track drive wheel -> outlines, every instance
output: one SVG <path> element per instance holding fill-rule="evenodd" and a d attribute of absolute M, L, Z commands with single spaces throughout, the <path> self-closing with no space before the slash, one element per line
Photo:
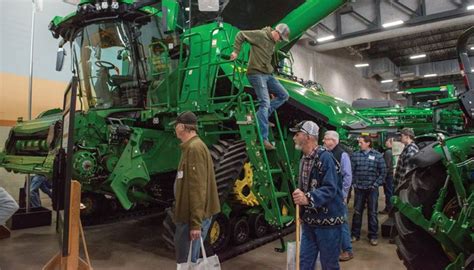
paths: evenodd
<path fill-rule="evenodd" d="M 207 236 L 207 240 L 209 244 L 215 252 L 220 252 L 226 248 L 230 238 L 230 232 L 229 221 L 227 217 L 223 214 L 219 212 L 213 219 L 208 232 Z"/>
<path fill-rule="evenodd" d="M 265 236 L 269 231 L 269 226 L 265 219 L 264 214 L 260 213 L 256 214 L 253 214 L 249 216 L 249 221 L 250 231 L 251 235 L 255 238 L 259 238 Z"/>
<path fill-rule="evenodd" d="M 238 217 L 236 217 L 232 218 L 230 224 L 231 224 L 231 228 L 232 238 L 234 244 L 239 245 L 243 244 L 249 240 L 250 232 L 250 230 L 248 222 L 246 217 L 242 216 Z"/>

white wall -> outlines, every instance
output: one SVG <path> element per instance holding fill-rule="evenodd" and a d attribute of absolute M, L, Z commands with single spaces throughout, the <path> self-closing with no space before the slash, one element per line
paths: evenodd
<path fill-rule="evenodd" d="M 329 52 L 321 53 L 305 48 L 297 43 L 291 50 L 294 59 L 293 72 L 297 77 L 318 82 L 322 85 L 326 92 L 334 96 L 341 98 L 350 104 L 357 98 L 372 98 L 385 99 L 386 95 L 379 91 L 379 84 L 376 80 L 363 78 L 360 70 L 354 67 L 354 64 L 360 62 L 360 58 L 351 55 L 344 49 L 338 50 L 334 52 Z"/>

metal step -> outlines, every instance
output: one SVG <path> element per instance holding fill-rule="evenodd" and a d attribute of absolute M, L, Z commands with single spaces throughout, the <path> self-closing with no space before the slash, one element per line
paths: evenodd
<path fill-rule="evenodd" d="M 290 222 L 294 221 L 294 216 L 281 216 L 282 223 L 285 224 L 289 223 Z"/>

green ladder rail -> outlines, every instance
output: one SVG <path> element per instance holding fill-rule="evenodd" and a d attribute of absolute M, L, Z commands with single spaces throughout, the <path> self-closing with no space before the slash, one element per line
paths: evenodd
<path fill-rule="evenodd" d="M 236 113 L 237 121 L 241 133 L 241 137 L 246 141 L 247 148 L 247 152 L 255 173 L 258 179 L 251 188 L 252 192 L 256 195 L 257 199 L 265 212 L 265 217 L 268 223 L 279 228 L 283 227 L 294 220 L 295 207 L 293 206 L 291 193 L 295 185 L 294 180 L 294 176 L 284 142 L 277 142 L 278 149 L 272 150 L 266 150 L 263 143 L 263 139 L 261 134 L 256 115 L 255 106 L 252 97 L 248 94 L 243 94 L 248 101 L 244 102 L 242 97 L 239 98 L 239 109 Z M 279 140 L 283 138 L 277 117 Z M 283 156 L 283 163 L 279 162 L 269 162 L 277 160 Z M 282 210 L 285 207 L 290 214 L 284 215 Z"/>

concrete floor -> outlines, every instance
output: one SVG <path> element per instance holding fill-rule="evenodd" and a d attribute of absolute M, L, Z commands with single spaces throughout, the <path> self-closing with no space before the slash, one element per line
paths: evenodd
<path fill-rule="evenodd" d="M 161 217 L 147 217 L 136 220 L 131 220 L 113 224 L 88 227 L 85 230 L 86 237 L 93 267 L 97 270 L 106 269 L 140 269 L 145 270 L 150 269 L 176 269 L 174 254 L 168 251 L 160 243 Z M 0 240 L 0 270 L 21 270 L 39 269 L 55 254 L 60 250 L 54 226 L 13 231 L 10 239 Z M 367 226 L 365 216 L 360 240 L 353 245 L 355 257 L 352 261 L 341 262 L 341 269 L 347 270 L 384 269 L 406 269 L 398 258 L 395 251 L 396 247 L 380 237 L 378 247 L 370 246 L 366 239 L 367 231 Z M 278 240 L 226 261 L 222 265 L 222 269 L 228 270 L 247 269 L 286 269 L 286 254 L 275 253 L 273 249 L 279 245 Z M 295 239 L 293 234 L 285 237 L 285 240 L 291 241 Z M 381 222 L 386 219 L 386 215 L 378 216 Z M 379 206 L 383 207 L 383 195 L 381 195 Z"/>

